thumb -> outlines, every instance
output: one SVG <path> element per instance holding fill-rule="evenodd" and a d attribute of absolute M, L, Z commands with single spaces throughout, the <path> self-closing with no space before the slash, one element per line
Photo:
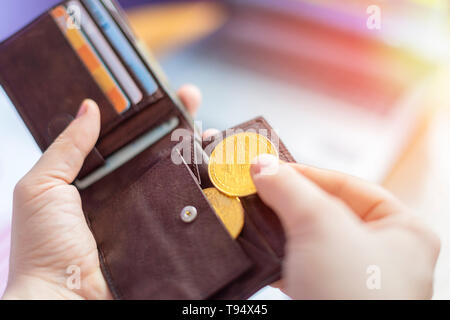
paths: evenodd
<path fill-rule="evenodd" d="M 305 233 L 321 231 L 331 232 L 338 225 L 346 224 L 352 220 L 357 220 L 349 214 L 350 210 L 341 202 L 328 194 L 287 164 L 280 163 L 278 159 L 271 155 L 264 154 L 258 157 L 251 168 L 251 172 L 254 183 L 263 202 L 274 210 L 279 217 L 283 225 L 288 237 Z"/>
<path fill-rule="evenodd" d="M 98 138 L 100 130 L 100 113 L 97 104 L 91 100 L 85 100 L 82 104 L 75 119 L 58 137 L 47 150 L 36 164 L 27 175 L 28 181 L 34 181 L 40 185 L 43 184 L 47 186 L 72 183 L 80 171 L 85 159 L 94 146 Z"/>

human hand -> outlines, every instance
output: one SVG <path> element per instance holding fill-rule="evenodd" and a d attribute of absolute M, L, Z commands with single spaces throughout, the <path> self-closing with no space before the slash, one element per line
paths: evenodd
<path fill-rule="evenodd" d="M 440 242 L 436 235 L 431 231 L 403 205 L 388 192 L 380 187 L 350 176 L 338 173 L 295 164 L 279 164 L 277 159 L 268 155 L 261 155 L 251 169 L 253 179 L 261 199 L 278 214 L 286 231 L 287 241 L 281 288 L 286 294 L 295 299 L 427 299 L 432 297 L 432 289 L 434 269 L 440 250 Z"/>
<path fill-rule="evenodd" d="M 100 129 L 100 115 L 98 107 L 94 102 L 87 100 L 82 105 L 77 117 L 46 151 L 38 162 L 17 185 L 14 192 L 13 218 L 9 280 L 3 299 L 108 299 L 112 297 L 101 271 L 96 243 L 94 238 L 88 227 L 83 213 L 81 200 L 78 190 L 71 184 L 78 174 L 87 155 L 92 149 L 97 141 Z M 178 96 L 192 115 L 196 113 L 201 100 L 201 96 L 198 88 L 188 85 L 179 89 Z M 77 266 L 81 272 L 80 289 L 69 289 L 65 283 L 70 274 L 66 273 L 69 266 Z"/>

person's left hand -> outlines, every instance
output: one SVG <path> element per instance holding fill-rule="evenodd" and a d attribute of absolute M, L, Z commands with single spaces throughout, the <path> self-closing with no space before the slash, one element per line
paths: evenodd
<path fill-rule="evenodd" d="M 93 101 L 86 100 L 82 105 L 76 118 L 48 149 L 37 163 L 16 186 L 14 193 L 12 236 L 10 263 L 10 272 L 7 287 L 3 299 L 108 299 L 112 297 L 101 271 L 96 243 L 84 217 L 80 195 L 76 187 L 71 184 L 79 173 L 85 159 L 96 143 L 100 129 L 100 115 L 98 107 Z M 186 85 L 179 90 L 178 95 L 192 116 L 196 113 L 201 101 L 201 94 L 196 87 Z M 80 289 L 74 289 L 67 285 L 68 278 L 76 271 L 80 271 Z"/>

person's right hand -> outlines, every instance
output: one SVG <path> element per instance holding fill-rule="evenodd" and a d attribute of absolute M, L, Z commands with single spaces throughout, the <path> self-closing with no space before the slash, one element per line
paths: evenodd
<path fill-rule="evenodd" d="M 252 176 L 261 199 L 278 214 L 286 232 L 287 242 L 281 287 L 286 294 L 295 299 L 422 299 L 431 298 L 432 294 L 434 269 L 440 249 L 440 242 L 436 235 L 426 227 L 404 206 L 388 192 L 378 186 L 344 174 L 293 164 L 278 164 L 278 160 L 273 156 L 261 155 L 252 167 Z M 277 171 L 272 169 L 278 165 Z"/>

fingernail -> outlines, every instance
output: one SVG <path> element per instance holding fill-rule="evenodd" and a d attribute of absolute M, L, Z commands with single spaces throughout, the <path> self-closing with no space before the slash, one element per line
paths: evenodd
<path fill-rule="evenodd" d="M 216 129 L 208 129 L 204 131 L 202 135 L 204 140 L 208 140 L 207 141 L 211 140 L 217 135 L 221 132 L 220 131 Z"/>
<path fill-rule="evenodd" d="M 275 175 L 278 171 L 279 166 L 279 162 L 278 158 L 270 154 L 262 154 L 255 158 L 252 163 L 251 171 L 254 176 L 259 175 Z"/>
<path fill-rule="evenodd" d="M 80 108 L 77 113 L 76 118 L 79 118 L 84 115 L 87 111 L 90 105 L 93 101 L 89 99 L 87 99 L 83 101 Z"/>

